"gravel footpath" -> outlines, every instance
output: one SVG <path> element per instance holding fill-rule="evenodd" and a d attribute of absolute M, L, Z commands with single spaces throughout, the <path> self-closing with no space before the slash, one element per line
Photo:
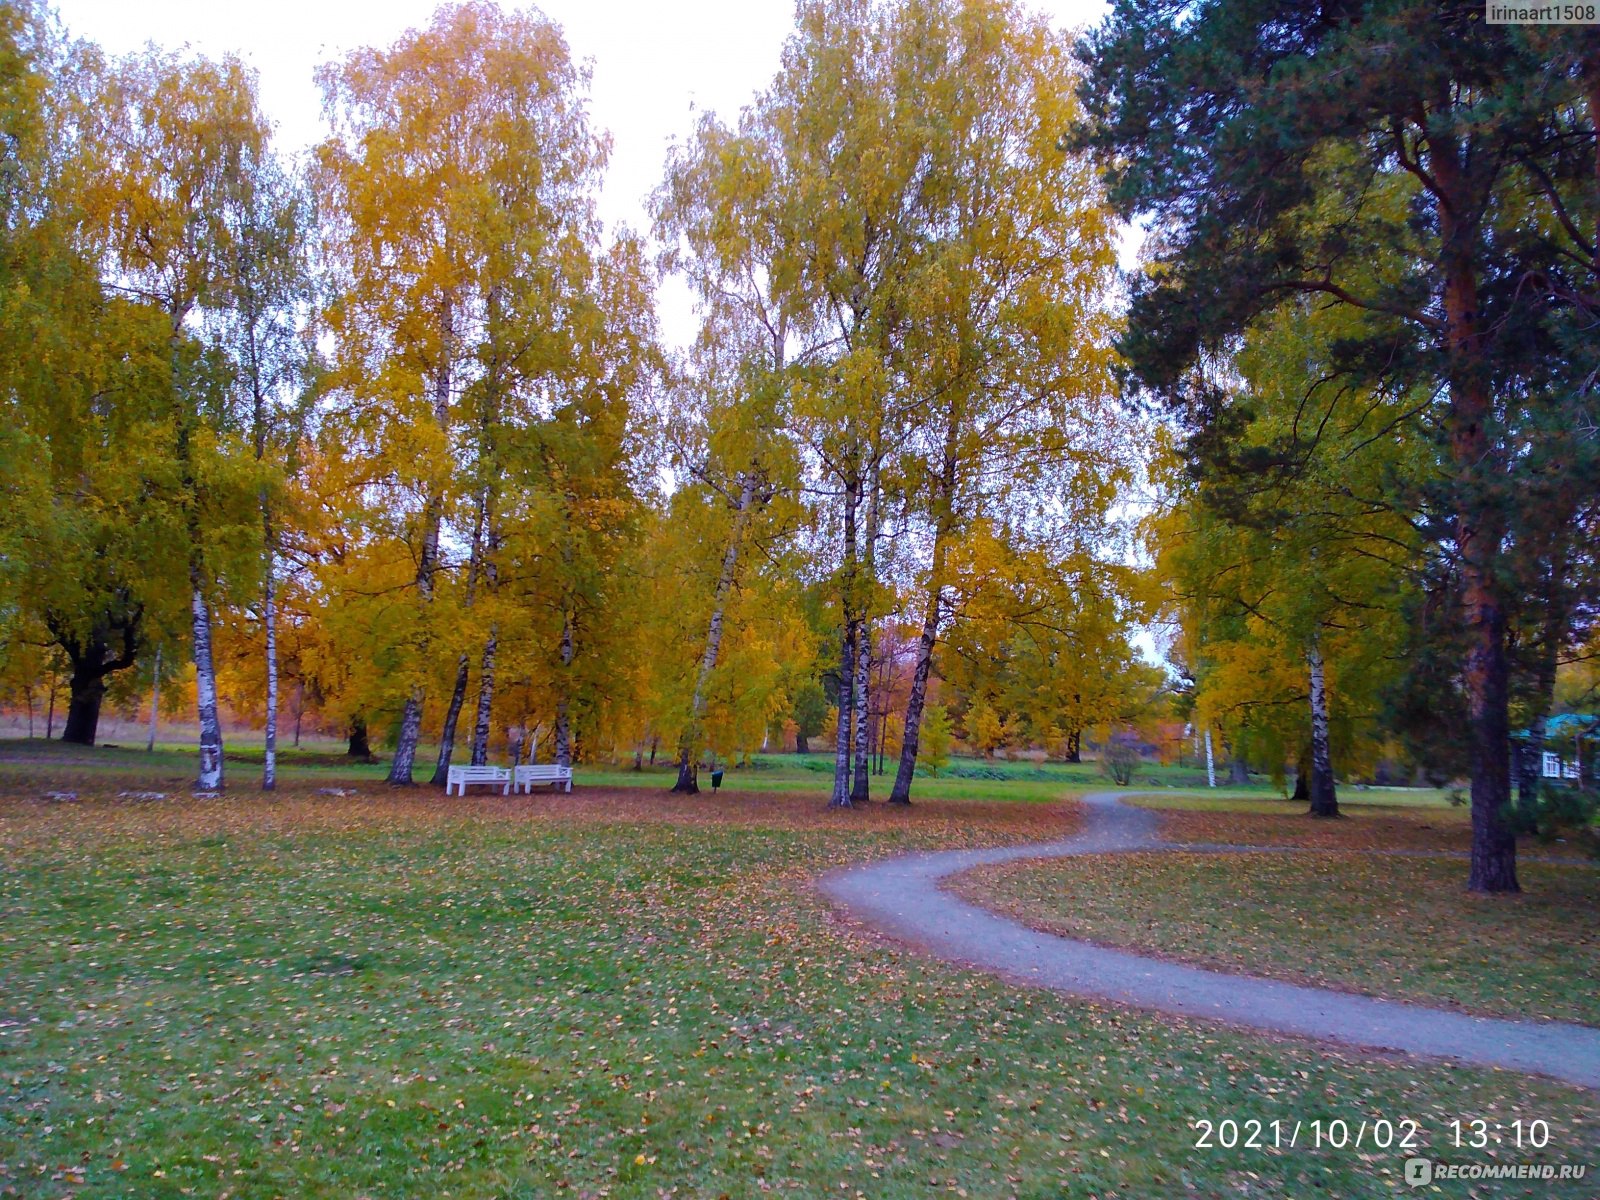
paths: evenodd
<path fill-rule="evenodd" d="M 1343 1044 L 1537 1073 L 1590 1088 L 1600 1088 L 1600 1029 L 1565 1022 L 1495 1019 L 1160 961 L 1034 930 L 965 901 L 940 888 L 939 881 L 975 867 L 1021 860 L 1128 851 L 1197 849 L 1160 840 L 1156 813 L 1122 804 L 1117 792 L 1086 795 L 1087 817 L 1083 831 L 1065 840 L 992 849 L 913 854 L 832 872 L 819 881 L 823 892 L 861 923 L 947 960 L 997 974 L 1010 980 L 1077 996 Z M 1259 848 L 1240 846 L 1215 848 L 1249 853 Z"/>

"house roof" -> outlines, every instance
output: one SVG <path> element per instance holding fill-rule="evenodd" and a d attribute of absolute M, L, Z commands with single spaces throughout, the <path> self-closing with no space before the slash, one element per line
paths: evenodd
<path fill-rule="evenodd" d="M 1546 718 L 1544 734 L 1545 739 L 1569 738 L 1578 735 L 1591 736 L 1600 731 L 1600 715 L 1590 714 L 1566 713 Z M 1516 732 L 1513 736 L 1525 738 L 1530 735 L 1530 731 L 1525 729 Z"/>

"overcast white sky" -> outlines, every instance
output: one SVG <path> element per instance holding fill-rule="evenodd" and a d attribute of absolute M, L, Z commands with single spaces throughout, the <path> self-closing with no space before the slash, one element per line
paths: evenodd
<path fill-rule="evenodd" d="M 613 151 L 599 210 L 608 224 L 647 229 L 644 200 L 659 180 L 668 144 L 691 130 L 693 111 L 713 110 L 730 122 L 777 70 L 780 50 L 793 22 L 791 0 L 549 0 L 538 6 L 563 28 L 574 56 L 592 62 L 591 114 L 595 125 L 612 133 Z M 281 147 L 297 153 L 323 137 L 319 93 L 312 78 L 315 67 L 360 46 L 388 46 L 406 29 L 427 24 L 437 0 L 284 0 L 244 3 L 234 0 L 54 0 L 67 29 L 119 55 L 151 42 L 170 49 L 186 46 L 212 57 L 234 52 L 259 71 L 262 106 L 277 124 Z M 1033 4 L 1062 28 L 1075 29 L 1098 21 L 1107 7 L 1105 0 L 1048 0 Z M 662 334 L 679 345 L 693 337 L 692 318 L 684 294 L 670 286 L 661 298 Z"/>

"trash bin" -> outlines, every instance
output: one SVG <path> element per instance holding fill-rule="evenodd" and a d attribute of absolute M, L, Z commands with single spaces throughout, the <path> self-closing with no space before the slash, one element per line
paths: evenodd
<path fill-rule="evenodd" d="M 718 790 L 722 784 L 724 775 L 723 769 L 715 769 L 711 774 L 711 782 L 714 791 Z"/>

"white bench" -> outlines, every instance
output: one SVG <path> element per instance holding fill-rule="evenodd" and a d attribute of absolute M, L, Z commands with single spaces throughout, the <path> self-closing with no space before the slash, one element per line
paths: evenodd
<path fill-rule="evenodd" d="M 525 792 L 531 792 L 531 787 L 536 784 L 564 785 L 564 791 L 571 792 L 572 771 L 570 767 L 564 767 L 554 764 L 529 764 L 517 766 L 514 770 L 513 789 Z"/>
<path fill-rule="evenodd" d="M 490 766 L 451 765 L 448 770 L 446 795 L 451 793 L 451 788 L 458 788 L 460 795 L 465 796 L 466 787 L 470 784 L 500 785 L 502 795 L 509 794 L 511 787 L 511 771 L 506 768 Z"/>

